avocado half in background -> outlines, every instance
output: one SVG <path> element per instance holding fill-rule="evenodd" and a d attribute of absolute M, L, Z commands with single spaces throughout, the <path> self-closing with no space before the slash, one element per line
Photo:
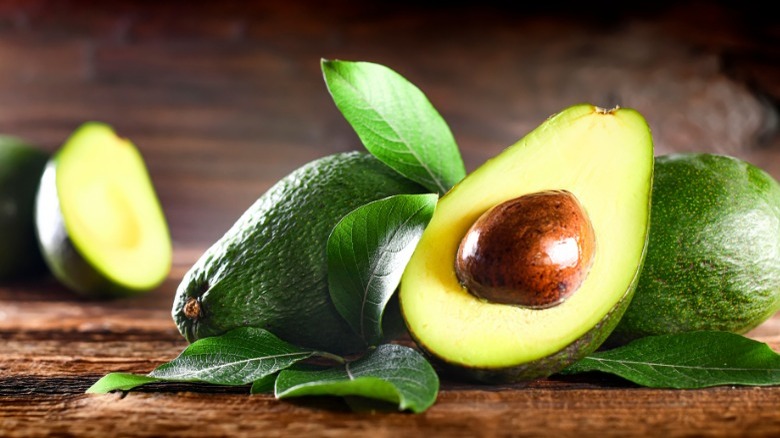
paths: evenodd
<path fill-rule="evenodd" d="M 110 126 L 95 122 L 88 122 L 79 127 L 46 165 L 36 200 L 35 222 L 40 245 L 45 261 L 56 278 L 73 290 L 87 296 L 98 297 L 124 296 L 150 290 L 158 286 L 171 270 L 172 248 L 167 223 L 141 155 L 129 140 L 118 137 Z"/>
<path fill-rule="evenodd" d="M 34 208 L 36 192 L 44 169 L 49 158 L 48 154 L 16 138 L 4 136 L 0 136 L 0 280 L 18 277 L 43 270 L 45 266 L 38 247 L 34 224 Z"/>
<path fill-rule="evenodd" d="M 653 168 L 653 146 L 648 124 L 638 112 L 627 109 L 606 110 L 590 105 L 576 105 L 552 117 L 520 141 L 477 169 L 442 197 L 404 273 L 399 296 L 402 314 L 412 337 L 442 368 L 462 377 L 485 382 L 521 382 L 553 374 L 598 348 L 617 324 L 631 300 L 644 259 L 648 234 Z M 534 274 L 541 296 L 512 288 L 510 269 L 499 269 L 505 253 L 515 251 L 504 244 L 513 237 L 504 230 L 490 243 L 480 246 L 494 225 L 482 227 L 477 220 L 494 218 L 495 205 L 518 207 L 521 213 L 533 212 L 537 203 L 565 212 L 544 214 L 535 224 L 518 224 L 539 235 L 566 235 L 544 251 L 530 254 L 521 269 Z M 536 269 L 534 258 L 551 259 L 563 269 L 574 265 L 575 271 L 558 278 L 554 272 Z M 460 267 L 462 253 L 471 253 L 477 264 L 470 279 Z M 527 299 L 500 301 L 500 295 L 509 296 L 516 292 Z M 489 286 L 477 291 L 473 283 Z M 492 244 L 498 249 L 492 252 L 485 249 Z M 531 209 L 521 206 L 530 201 Z M 578 260 L 583 253 L 589 260 Z M 526 290 L 536 291 L 533 283 Z M 581 242 L 590 241 L 590 249 Z"/>

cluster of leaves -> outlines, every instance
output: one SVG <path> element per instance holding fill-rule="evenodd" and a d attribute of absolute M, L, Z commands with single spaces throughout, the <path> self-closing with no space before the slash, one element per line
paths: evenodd
<path fill-rule="evenodd" d="M 438 375 L 424 357 L 411 348 L 393 344 L 381 344 L 384 313 L 416 245 L 433 214 L 437 199 L 465 176 L 465 168 L 450 128 L 421 91 L 397 73 L 381 65 L 358 62 L 323 61 L 322 66 L 326 83 L 334 101 L 370 153 L 401 174 L 429 189 L 431 194 L 393 196 L 364 205 L 347 215 L 336 225 L 327 243 L 329 289 L 334 305 L 351 327 L 371 346 L 366 355 L 351 361 L 331 353 L 302 348 L 283 341 L 264 329 L 247 327 L 194 342 L 173 360 L 144 375 L 112 373 L 99 380 L 87 392 L 100 393 L 130 389 L 152 382 L 196 382 L 223 385 L 251 385 L 251 393 L 274 391 L 277 398 L 313 395 L 361 396 L 395 404 L 401 410 L 423 412 L 435 402 L 439 386 Z M 727 384 L 764 385 L 780 383 L 780 356 L 763 344 L 730 333 L 702 332 L 645 338 L 621 348 L 594 354 L 565 370 L 563 374 L 598 371 L 614 374 L 641 385 L 654 387 L 695 388 Z M 314 359 L 331 365 L 313 366 L 305 362 Z"/>
<path fill-rule="evenodd" d="M 438 377 L 428 362 L 418 353 L 408 347 L 392 344 L 385 344 L 371 350 L 362 357 L 353 361 L 325 352 L 301 348 L 285 342 L 264 329 L 246 327 L 233 330 L 221 336 L 201 339 L 190 345 L 175 359 L 158 367 L 147 375 L 112 373 L 99 380 L 87 391 L 91 393 L 105 393 L 117 390 L 127 391 L 141 385 L 158 382 L 192 382 L 234 386 L 251 384 L 251 393 L 264 393 L 273 390 L 277 398 L 284 398 L 312 395 L 361 396 L 395 404 L 401 409 L 422 412 L 434 403 L 438 389 Z M 317 358 L 336 363 L 332 366 L 301 366 L 302 361 Z"/>

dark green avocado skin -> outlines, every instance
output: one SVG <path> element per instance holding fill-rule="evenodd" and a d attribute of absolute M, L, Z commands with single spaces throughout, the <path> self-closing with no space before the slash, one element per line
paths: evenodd
<path fill-rule="evenodd" d="M 360 351 L 366 346 L 341 317 L 331 302 L 327 284 L 327 240 L 332 229 L 343 216 L 368 202 L 401 193 L 424 193 L 423 188 L 399 175 L 373 157 L 363 152 L 351 152 L 331 155 L 311 162 L 296 170 L 273 186 L 246 211 L 225 235 L 206 251 L 185 275 L 177 291 L 172 311 L 173 318 L 183 336 L 191 342 L 201 338 L 218 335 L 237 327 L 250 326 L 267 329 L 282 339 L 298 345 L 344 354 Z"/>
<path fill-rule="evenodd" d="M 768 173 L 753 165 L 732 157 L 710 154 L 678 154 L 656 157 L 648 254 L 635 296 L 625 315 L 609 340 L 609 344 L 618 345 L 643 336 L 703 330 L 714 330 L 744 333 L 760 324 L 780 309 L 780 186 Z"/>
<path fill-rule="evenodd" d="M 0 280 L 14 278 L 44 270 L 44 265 L 35 234 L 34 210 L 36 193 L 48 158 L 48 154 L 12 137 L 0 136 Z"/>

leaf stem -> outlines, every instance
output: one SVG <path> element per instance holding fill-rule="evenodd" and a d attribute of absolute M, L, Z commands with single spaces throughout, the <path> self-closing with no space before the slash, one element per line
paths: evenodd
<path fill-rule="evenodd" d="M 316 352 L 316 354 L 320 357 L 334 361 L 340 364 L 346 364 L 347 360 L 343 357 L 332 353 L 321 351 Z"/>

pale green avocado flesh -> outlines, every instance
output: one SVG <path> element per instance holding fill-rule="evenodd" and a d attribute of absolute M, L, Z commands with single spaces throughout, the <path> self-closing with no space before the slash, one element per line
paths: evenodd
<path fill-rule="evenodd" d="M 144 162 L 139 152 L 129 140 L 118 137 L 108 125 L 90 121 L 78 128 L 48 163 L 41 182 L 36 203 L 36 226 L 40 245 L 49 268 L 62 283 L 82 294 L 98 297 L 125 295 L 151 290 L 157 286 L 166 278 L 171 266 L 172 248 L 168 227 Z"/>
<path fill-rule="evenodd" d="M 337 353 L 354 353 L 368 347 L 339 314 L 330 298 L 327 279 L 327 240 L 333 228 L 347 213 L 371 201 L 402 193 L 423 193 L 422 187 L 404 178 L 372 156 L 362 152 L 333 154 L 308 163 L 282 179 L 259 198 L 217 242 L 203 254 L 184 277 L 178 289 L 172 312 L 181 333 L 191 342 L 204 337 L 219 335 L 234 328 L 245 326 L 265 328 L 288 342 Z"/>
<path fill-rule="evenodd" d="M 780 185 L 769 174 L 755 166 L 739 159 L 722 155 L 689 153 L 656 157 L 651 227 L 647 257 L 633 301 L 610 339 L 610 344 L 620 344 L 642 336 L 702 330 L 714 330 L 744 333 L 762 323 L 780 309 Z"/>
<path fill-rule="evenodd" d="M 606 110 L 589 105 L 577 105 L 552 117 L 517 143 L 484 164 L 458 184 L 439 201 L 436 211 L 404 273 L 400 290 L 400 305 L 409 331 L 421 348 L 450 368 L 482 381 L 521 381 L 552 374 L 598 347 L 617 323 L 632 295 L 645 253 L 649 220 L 653 165 L 653 146 L 648 126 L 640 113 L 627 109 Z M 567 190 L 577 198 L 592 221 L 596 242 L 595 260 L 587 277 L 578 290 L 562 304 L 542 310 L 490 303 L 477 298 L 462 287 L 456 275 L 454 264 L 457 249 L 466 231 L 482 213 L 503 201 L 546 190 Z"/>

